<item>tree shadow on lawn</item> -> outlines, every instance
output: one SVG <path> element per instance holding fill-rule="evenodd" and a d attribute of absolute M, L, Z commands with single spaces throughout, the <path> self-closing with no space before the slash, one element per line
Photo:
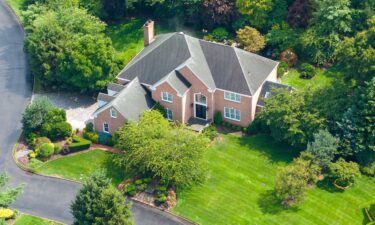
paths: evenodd
<path fill-rule="evenodd" d="M 105 169 L 107 177 L 111 179 L 111 183 L 116 186 L 124 180 L 128 178 L 129 176 L 126 174 L 124 169 L 120 167 L 113 163 L 113 157 L 108 157 L 108 158 L 103 164 L 101 168 L 104 169 Z"/>
<path fill-rule="evenodd" d="M 264 155 L 273 162 L 281 162 L 288 163 L 292 162 L 293 158 L 298 157 L 299 152 L 296 148 L 291 147 L 284 143 L 279 143 L 273 140 L 273 138 L 267 135 L 263 134 L 258 135 L 250 136 L 239 138 L 237 139 L 240 146 L 246 146 L 250 150 L 259 152 Z"/>
<path fill-rule="evenodd" d="M 268 190 L 260 195 L 257 202 L 263 214 L 278 214 L 282 212 L 296 212 L 300 209 L 299 208 L 294 206 L 289 208 L 284 207 L 279 199 L 278 199 L 274 190 Z"/>
<path fill-rule="evenodd" d="M 333 183 L 334 180 L 331 178 L 327 177 L 321 181 L 319 181 L 316 185 L 318 188 L 331 193 L 343 193 L 344 191 L 345 190 L 341 190 L 335 187 Z"/>

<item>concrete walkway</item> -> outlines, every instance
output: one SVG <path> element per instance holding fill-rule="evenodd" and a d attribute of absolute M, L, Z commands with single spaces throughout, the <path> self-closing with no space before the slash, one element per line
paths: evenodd
<path fill-rule="evenodd" d="M 31 214 L 44 217 L 66 223 L 71 225 L 72 217 L 69 207 L 77 192 L 80 186 L 79 184 L 72 182 L 29 174 L 23 171 L 17 167 L 12 158 L 12 149 L 21 133 L 21 126 L 20 121 L 22 112 L 30 100 L 32 94 L 31 89 L 31 81 L 28 75 L 27 61 L 23 49 L 24 33 L 16 18 L 11 12 L 4 0 L 0 0 L 0 123 L 1 127 L 0 132 L 0 171 L 6 171 L 11 177 L 11 185 L 25 183 L 26 185 L 24 192 L 12 207 Z M 159 211 L 146 207 L 134 204 L 133 208 L 135 219 L 137 225 L 171 225 L 182 224 L 178 219 Z"/>

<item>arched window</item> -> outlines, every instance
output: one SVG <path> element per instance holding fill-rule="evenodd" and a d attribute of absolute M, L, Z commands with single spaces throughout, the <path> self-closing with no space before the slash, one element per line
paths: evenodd
<path fill-rule="evenodd" d="M 195 94 L 195 103 L 201 104 L 203 105 L 207 105 L 207 100 L 206 96 L 203 95 L 199 93 L 197 94 Z"/>

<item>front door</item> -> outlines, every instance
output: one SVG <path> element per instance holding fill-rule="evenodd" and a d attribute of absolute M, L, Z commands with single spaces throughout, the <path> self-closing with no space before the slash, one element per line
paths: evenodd
<path fill-rule="evenodd" d="M 198 118 L 206 120 L 207 116 L 206 118 L 207 111 L 207 107 L 202 105 L 196 104 L 195 107 L 195 117 Z"/>

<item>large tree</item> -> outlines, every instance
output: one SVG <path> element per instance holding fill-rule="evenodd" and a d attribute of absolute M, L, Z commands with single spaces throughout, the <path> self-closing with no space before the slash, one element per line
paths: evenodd
<path fill-rule="evenodd" d="M 313 1 L 311 0 L 297 0 L 289 7 L 287 17 L 287 22 L 294 28 L 304 28 L 308 25 L 312 15 L 313 7 Z"/>
<path fill-rule="evenodd" d="M 250 0 L 252 1 L 246 0 L 236 0 L 236 5 L 240 13 L 241 13 L 249 17 L 248 22 L 249 20 L 250 24 L 258 28 L 261 28 L 267 23 L 268 13 L 272 10 L 273 4 L 272 0 Z"/>
<path fill-rule="evenodd" d="M 305 148 L 308 142 L 313 139 L 313 134 L 323 127 L 325 126 L 325 120 L 319 116 L 318 112 L 307 103 L 310 98 L 310 90 L 304 91 L 295 91 L 291 93 L 285 90 L 275 90 L 277 94 L 269 98 L 265 99 L 266 104 L 263 110 L 259 113 L 258 120 L 268 128 L 273 138 L 278 141 L 283 141 L 293 146 L 300 148 Z"/>
<path fill-rule="evenodd" d="M 339 144 L 339 139 L 333 136 L 326 130 L 319 130 L 319 132 L 314 134 L 314 140 L 313 142 L 309 142 L 307 146 L 307 151 L 314 155 L 315 159 L 319 162 L 320 166 L 327 168 L 329 164 L 333 160 L 335 156 L 338 152 L 337 151 Z"/>
<path fill-rule="evenodd" d="M 71 206 L 71 210 L 74 217 L 74 225 L 90 225 L 94 224 L 97 225 L 114 224 L 112 225 L 121 224 L 128 225 L 133 224 L 130 205 L 126 203 L 124 198 L 115 190 L 111 187 L 110 180 L 106 176 L 104 171 L 100 170 L 94 173 L 90 178 L 86 179 L 83 185 Z"/>
<path fill-rule="evenodd" d="M 375 74 L 375 15 L 368 21 L 369 29 L 356 34 L 355 37 L 347 38 L 342 42 L 341 42 L 336 50 L 336 58 L 338 66 L 342 69 L 345 74 L 346 81 L 353 79 L 363 84 L 363 81 L 370 80 Z"/>
<path fill-rule="evenodd" d="M 79 91 L 84 92 L 98 91 L 104 88 L 109 80 L 113 79 L 114 75 L 118 72 L 118 63 L 115 56 L 115 52 L 111 44 L 111 40 L 104 35 L 105 24 L 96 18 L 90 15 L 84 10 L 70 4 L 54 2 L 47 5 L 33 5 L 23 14 L 26 22 L 27 37 L 25 46 L 29 56 L 32 72 L 42 83 L 46 87 L 56 86 Z"/>
<path fill-rule="evenodd" d="M 150 111 L 142 114 L 139 122 L 127 124 L 116 132 L 115 137 L 116 147 L 124 152 L 115 158 L 115 162 L 127 170 L 137 174 L 151 174 L 155 177 L 160 178 L 175 186 L 188 186 L 193 184 L 202 180 L 205 169 L 205 164 L 202 157 L 208 145 L 208 141 L 204 136 L 195 133 L 177 125 L 170 125 L 168 121 L 157 111 Z"/>
<path fill-rule="evenodd" d="M 242 29 L 237 30 L 237 38 L 239 42 L 244 48 L 247 52 L 248 51 L 256 53 L 263 49 L 265 45 L 265 41 L 263 36 L 261 35 L 259 31 L 254 28 L 247 26 Z"/>
<path fill-rule="evenodd" d="M 202 22 L 205 27 L 209 29 L 210 29 L 216 26 L 224 26 L 228 28 L 230 28 L 232 23 L 238 16 L 238 12 L 235 5 L 235 0 L 204 0 L 202 6 L 202 11 L 201 9 L 202 15 Z"/>
<path fill-rule="evenodd" d="M 341 148 L 346 152 L 350 154 L 357 154 L 361 152 L 375 152 L 375 92 L 375 76 L 370 82 L 366 82 L 366 86 L 357 88 L 353 103 L 345 113 L 341 121 L 338 122 L 339 128 L 339 133 L 341 140 Z"/>

